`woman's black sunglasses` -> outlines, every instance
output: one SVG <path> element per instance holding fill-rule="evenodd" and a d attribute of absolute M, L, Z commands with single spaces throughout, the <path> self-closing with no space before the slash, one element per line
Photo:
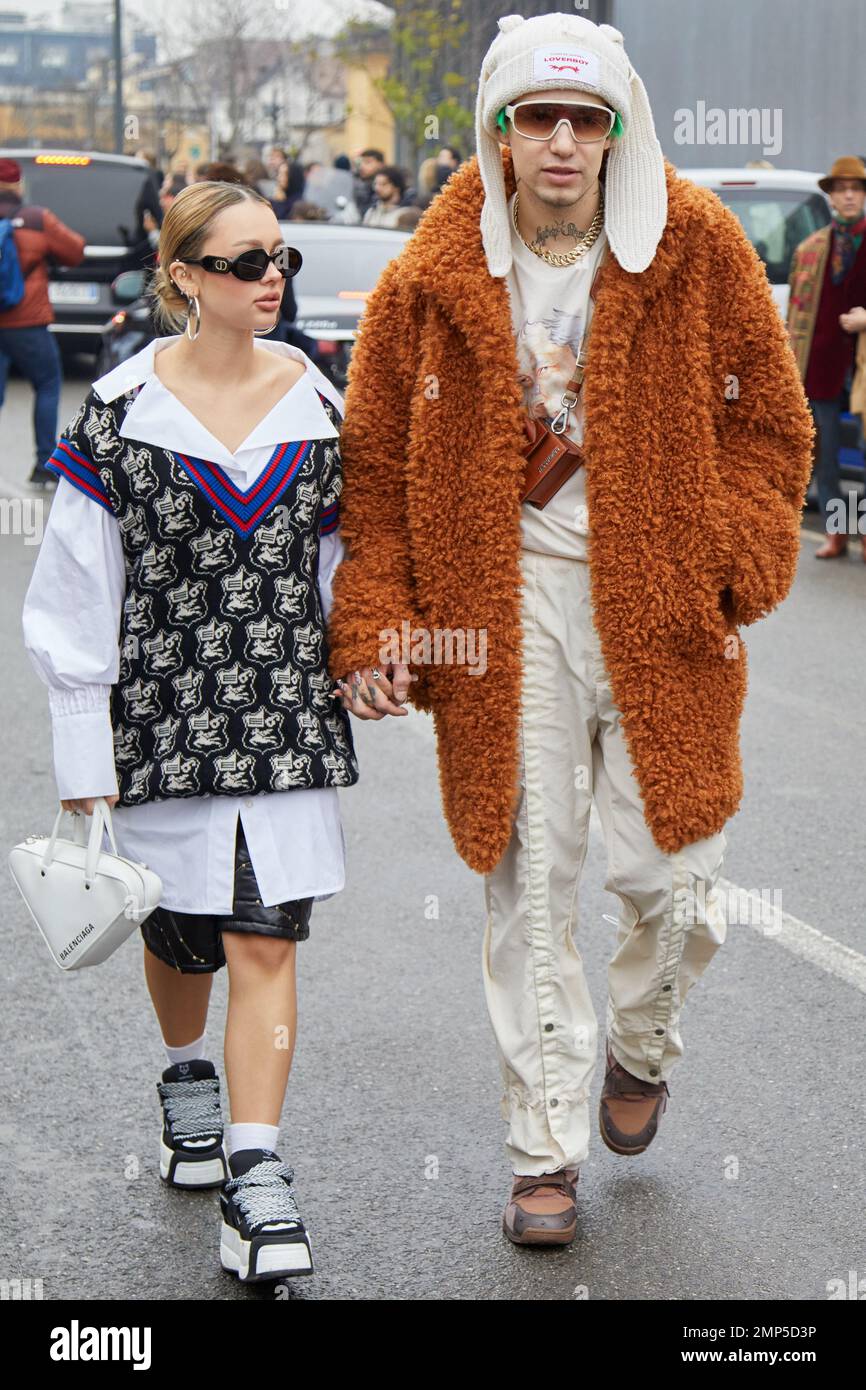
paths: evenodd
<path fill-rule="evenodd" d="M 266 272 L 269 264 L 273 263 L 286 279 L 296 276 L 303 263 L 301 253 L 294 248 L 284 245 L 271 254 L 262 249 L 252 249 L 244 252 L 232 260 L 224 257 L 211 255 L 195 260 L 177 257 L 187 264 L 199 265 L 206 270 L 222 274 L 232 274 L 237 278 L 244 281 L 254 281 L 262 279 Z"/>

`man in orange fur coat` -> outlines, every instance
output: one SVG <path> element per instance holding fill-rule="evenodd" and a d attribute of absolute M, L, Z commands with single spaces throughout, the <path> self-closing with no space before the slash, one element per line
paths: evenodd
<path fill-rule="evenodd" d="M 589 1091 L 597 1056 L 597 1022 L 572 934 L 593 798 L 606 839 L 609 888 L 622 904 L 608 980 L 605 1075 L 599 1114 L 601 1137 L 619 1155 L 641 1154 L 652 1141 L 668 1095 L 668 1077 L 683 1051 L 679 1017 L 685 996 L 726 937 L 717 881 L 726 843 L 723 827 L 742 797 L 739 724 L 747 683 L 746 649 L 738 630 L 772 610 L 790 590 L 798 560 L 800 518 L 810 471 L 813 425 L 794 360 L 760 260 L 733 214 L 710 192 L 680 178 L 661 154 L 645 90 L 615 29 L 572 15 L 506 16 L 482 64 L 476 115 L 477 155 L 453 174 L 367 302 L 351 364 L 341 442 L 344 470 L 341 532 L 349 550 L 335 576 L 329 664 L 344 707 L 368 719 L 405 713 L 405 699 L 434 715 L 444 811 L 460 856 L 485 878 L 484 986 L 502 1071 L 512 1182 L 502 1221 L 516 1243 L 564 1244 L 575 1237 L 577 1171 L 589 1152 Z M 556 425 L 586 456 L 541 507 L 525 499 L 527 415 Z M 592 334 L 584 389 L 568 388 L 591 321 Z"/>

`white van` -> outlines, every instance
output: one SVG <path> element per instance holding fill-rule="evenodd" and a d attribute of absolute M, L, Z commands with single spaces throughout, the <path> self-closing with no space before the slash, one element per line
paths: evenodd
<path fill-rule="evenodd" d="M 782 316 L 786 318 L 788 298 L 788 279 L 793 251 L 800 242 L 830 221 L 830 203 L 817 185 L 821 174 L 806 171 L 756 167 L 737 168 L 678 168 L 679 176 L 711 189 L 735 213 L 765 264 L 775 300 Z"/>

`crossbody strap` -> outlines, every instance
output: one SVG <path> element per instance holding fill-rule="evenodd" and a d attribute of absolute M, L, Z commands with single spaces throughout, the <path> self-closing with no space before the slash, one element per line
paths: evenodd
<path fill-rule="evenodd" d="M 566 387 L 561 398 L 561 409 L 551 423 L 550 428 L 553 433 L 563 434 L 567 428 L 569 411 L 577 403 L 584 379 L 592 322 L 590 317 L 585 330 L 576 357 L 576 364 L 573 374 Z M 596 301 L 600 278 L 607 259 L 608 247 L 605 245 L 590 288 L 590 299 Z"/>

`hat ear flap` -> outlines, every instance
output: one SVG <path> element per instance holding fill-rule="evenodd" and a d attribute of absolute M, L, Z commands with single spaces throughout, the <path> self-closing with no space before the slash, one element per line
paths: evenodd
<path fill-rule="evenodd" d="M 667 222 L 667 187 L 663 155 L 656 134 L 646 90 L 638 74 L 632 69 L 630 84 L 630 117 L 623 138 L 615 140 L 608 152 L 605 193 L 607 235 L 611 249 L 624 270 L 634 273 L 643 271 L 651 263 Z"/>

